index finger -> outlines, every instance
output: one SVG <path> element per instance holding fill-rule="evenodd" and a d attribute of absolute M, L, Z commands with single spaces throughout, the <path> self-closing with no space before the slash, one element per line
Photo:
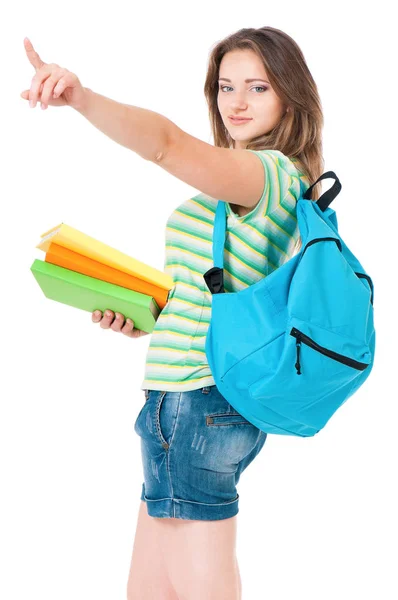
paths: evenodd
<path fill-rule="evenodd" d="M 41 59 L 38 54 L 34 49 L 32 44 L 28 38 L 24 38 L 24 44 L 26 52 L 27 55 L 30 62 L 36 70 L 36 71 L 42 67 L 45 64 Z"/>

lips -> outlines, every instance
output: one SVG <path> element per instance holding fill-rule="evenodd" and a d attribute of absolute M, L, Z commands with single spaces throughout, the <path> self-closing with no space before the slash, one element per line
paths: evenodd
<path fill-rule="evenodd" d="M 230 120 L 235 121 L 235 120 L 238 121 L 247 121 L 252 119 L 250 118 L 245 118 L 233 117 L 229 116 Z"/>
<path fill-rule="evenodd" d="M 229 117 L 230 122 L 233 124 L 237 125 L 247 123 L 251 120 L 252 120 L 251 118 L 249 119 L 245 118 L 245 119 Z"/>

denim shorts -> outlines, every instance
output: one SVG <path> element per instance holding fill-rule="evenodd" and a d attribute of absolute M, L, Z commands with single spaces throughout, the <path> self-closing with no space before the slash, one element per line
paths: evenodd
<path fill-rule="evenodd" d="M 140 436 L 144 481 L 142 488 L 141 500 L 146 501 L 148 514 L 154 517 L 199 520 L 218 520 L 232 517 L 237 514 L 239 497 L 236 486 L 243 471 L 259 453 L 265 443 L 267 434 L 253 425 L 234 409 L 213 385 L 190 391 L 170 391 L 144 390 L 145 401 L 134 424 L 134 431 Z"/>

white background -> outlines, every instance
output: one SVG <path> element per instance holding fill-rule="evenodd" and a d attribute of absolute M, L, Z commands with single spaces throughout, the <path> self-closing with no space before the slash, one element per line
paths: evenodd
<path fill-rule="evenodd" d="M 331 207 L 336 210 L 340 234 L 373 280 L 375 293 L 376 359 L 371 377 L 313 439 L 270 435 L 264 448 L 239 481 L 238 556 L 245 600 L 353 600 L 365 598 L 397 600 L 397 523 L 396 512 L 397 400 L 396 381 L 398 346 L 394 289 L 397 217 L 396 146 L 396 33 L 391 2 L 335 2 L 324 5 L 307 2 L 139 2 L 48 2 L 9 2 L 0 19 L 1 85 L 1 232 L 2 292 L 0 453 L 1 457 L 0 538 L 0 596 L 6 600 L 38 599 L 45 600 L 124 599 L 143 478 L 139 441 L 132 427 L 145 398 L 141 386 L 150 336 L 134 340 L 91 323 L 91 314 L 46 299 L 29 269 L 34 259 L 44 260 L 44 253 L 35 248 L 41 233 L 63 222 L 159 269 L 163 269 L 165 222 L 177 205 L 200 192 L 111 140 L 71 108 L 30 109 L 19 93 L 29 88 L 34 71 L 25 54 L 23 39 L 28 36 L 45 62 L 55 62 L 76 73 L 85 86 L 118 101 L 157 111 L 202 140 L 213 144 L 203 90 L 209 52 L 216 42 L 242 27 L 276 26 L 292 36 L 300 46 L 319 89 L 325 117 L 324 138 L 325 170 L 336 171 L 343 188 Z M 323 182 L 324 192 L 334 182 Z"/>

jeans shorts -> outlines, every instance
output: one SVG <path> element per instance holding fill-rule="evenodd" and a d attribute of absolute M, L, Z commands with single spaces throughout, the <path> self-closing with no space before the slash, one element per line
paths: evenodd
<path fill-rule="evenodd" d="M 233 517 L 238 513 L 239 496 L 236 487 L 242 472 L 253 460 L 264 446 L 267 434 L 253 425 L 234 409 L 213 385 L 190 391 L 169 391 L 145 390 L 145 401 L 134 424 L 134 431 L 140 436 L 144 481 L 142 488 L 141 500 L 146 501 L 148 514 L 154 517 L 199 520 L 218 520 Z"/>

